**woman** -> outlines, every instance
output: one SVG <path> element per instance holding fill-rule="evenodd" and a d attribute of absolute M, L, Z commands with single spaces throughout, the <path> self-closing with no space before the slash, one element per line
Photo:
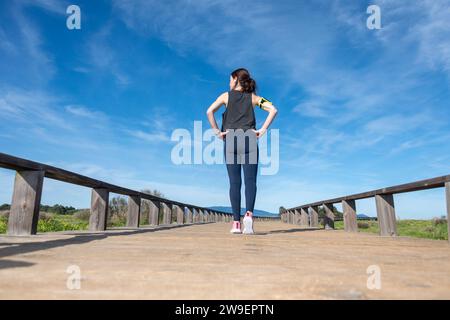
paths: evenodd
<path fill-rule="evenodd" d="M 277 114 L 277 110 L 270 101 L 256 94 L 256 83 L 250 76 L 249 72 L 244 67 L 231 72 L 229 85 L 230 91 L 221 94 L 207 110 L 208 119 L 217 136 L 224 141 L 226 165 L 230 183 L 229 193 L 234 217 L 231 233 L 241 233 L 240 214 L 241 196 L 241 166 L 244 172 L 246 207 L 246 213 L 243 220 L 244 228 L 242 233 L 249 234 L 253 233 L 253 221 L 252 217 L 254 208 L 256 193 L 256 181 L 258 162 L 258 153 L 257 138 L 263 136 Z M 254 109 L 256 105 L 269 113 L 262 127 L 257 131 Z M 220 131 L 215 120 L 214 113 L 224 104 L 226 109 L 222 116 L 222 127 Z"/>

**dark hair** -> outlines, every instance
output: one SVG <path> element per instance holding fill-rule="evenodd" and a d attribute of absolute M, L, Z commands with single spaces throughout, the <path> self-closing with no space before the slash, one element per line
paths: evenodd
<path fill-rule="evenodd" d="M 232 78 L 237 78 L 238 83 L 240 84 L 243 89 L 244 92 L 251 93 L 256 92 L 256 84 L 255 80 L 250 77 L 250 74 L 248 70 L 244 68 L 240 68 L 235 70 L 231 73 Z"/>

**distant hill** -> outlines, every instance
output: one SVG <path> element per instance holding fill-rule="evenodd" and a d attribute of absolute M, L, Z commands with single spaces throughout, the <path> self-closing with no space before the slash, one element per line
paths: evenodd
<path fill-rule="evenodd" d="M 376 220 L 376 217 L 371 217 L 364 214 L 357 214 L 357 219 L 364 220 Z"/>
<path fill-rule="evenodd" d="M 278 214 L 269 212 L 262 210 L 255 209 L 253 213 L 254 216 L 263 217 L 274 217 L 278 216 Z M 213 206 L 208 208 L 212 209 L 225 212 L 232 213 L 232 209 L 231 207 L 221 206 Z M 246 211 L 244 207 L 241 211 L 241 215 L 243 215 L 245 212 Z"/>

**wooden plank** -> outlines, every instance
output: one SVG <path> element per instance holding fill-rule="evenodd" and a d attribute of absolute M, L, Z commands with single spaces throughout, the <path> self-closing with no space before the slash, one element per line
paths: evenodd
<path fill-rule="evenodd" d="M 393 194 L 387 195 L 375 195 L 377 214 L 379 227 L 381 236 L 397 236 L 396 223 L 396 219 L 395 212 Z"/>
<path fill-rule="evenodd" d="M 324 221 L 324 225 L 325 229 L 329 230 L 334 229 L 334 220 L 335 216 L 333 210 L 333 204 L 323 204 L 323 207 L 325 212 Z"/>
<path fill-rule="evenodd" d="M 307 210 L 307 208 L 302 208 L 300 211 L 300 226 L 304 227 L 308 227 L 309 225 L 309 216 Z"/>
<path fill-rule="evenodd" d="M 39 216 L 39 211 L 43 185 L 44 175 L 45 175 L 44 171 L 16 171 L 13 194 L 8 225 L 8 234 L 17 236 L 24 235 L 29 235 L 36 234 Z"/>
<path fill-rule="evenodd" d="M 445 187 L 446 200 L 447 216 L 448 238 L 449 243 L 450 241 L 450 182 L 446 182 Z"/>
<path fill-rule="evenodd" d="M 93 188 L 91 195 L 91 211 L 89 223 L 89 231 L 102 231 L 106 230 L 107 224 L 107 217 L 109 201 L 109 190 L 105 189 L 101 189 Z"/>
<path fill-rule="evenodd" d="M 140 221 L 141 199 L 139 196 L 129 196 L 128 199 L 127 223 L 127 227 L 134 228 L 138 228 L 139 226 Z"/>
<path fill-rule="evenodd" d="M 347 232 L 356 232 L 358 231 L 357 222 L 356 207 L 355 200 L 343 200 L 342 203 L 343 212 L 344 226 L 344 230 Z"/>

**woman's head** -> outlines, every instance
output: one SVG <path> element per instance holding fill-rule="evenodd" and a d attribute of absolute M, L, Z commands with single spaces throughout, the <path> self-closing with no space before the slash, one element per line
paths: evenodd
<path fill-rule="evenodd" d="M 241 68 L 240 68 L 233 71 L 230 76 L 230 88 L 231 90 L 235 88 L 240 86 L 243 92 L 252 93 L 256 91 L 256 81 L 251 78 L 249 73 L 247 69 Z"/>

